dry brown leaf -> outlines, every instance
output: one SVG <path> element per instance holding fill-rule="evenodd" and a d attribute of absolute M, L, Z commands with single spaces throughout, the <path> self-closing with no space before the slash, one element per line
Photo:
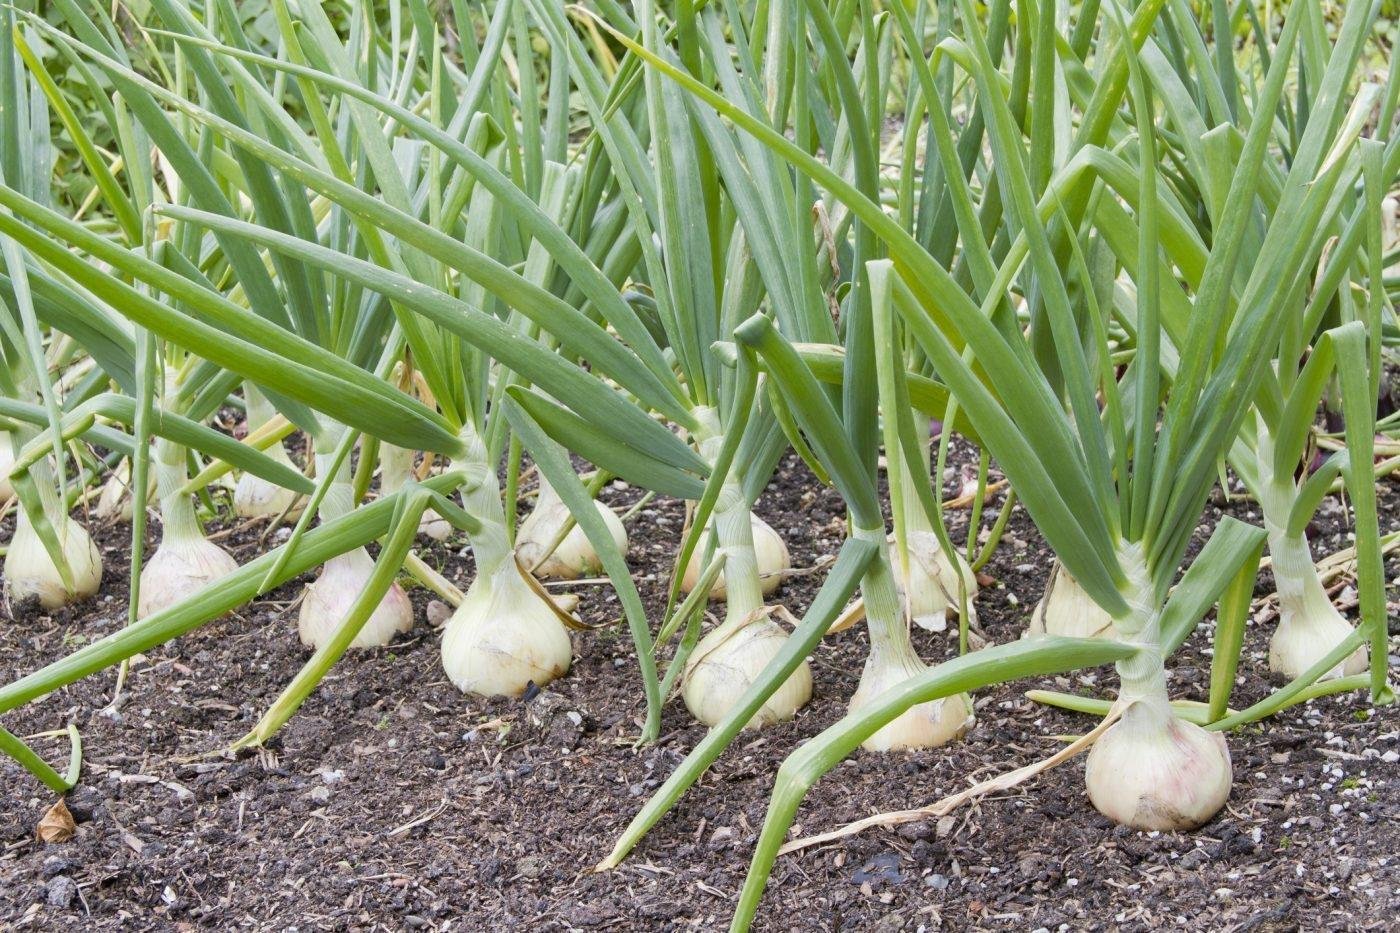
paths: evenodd
<path fill-rule="evenodd" d="M 66 842 L 74 836 L 76 831 L 76 822 L 61 797 L 46 812 L 38 823 L 36 834 L 43 842 L 52 844 Z"/>

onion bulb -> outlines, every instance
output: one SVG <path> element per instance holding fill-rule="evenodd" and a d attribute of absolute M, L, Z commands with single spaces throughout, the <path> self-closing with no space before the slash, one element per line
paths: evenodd
<path fill-rule="evenodd" d="M 1352 627 L 1334 606 L 1320 580 L 1305 537 L 1280 535 L 1271 536 L 1270 552 L 1279 606 L 1279 623 L 1270 641 L 1269 664 L 1272 672 L 1288 680 L 1299 677 L 1354 632 Z M 1367 651 L 1363 645 L 1318 679 L 1330 679 L 1363 672 L 1367 666 Z"/>
<path fill-rule="evenodd" d="M 786 544 L 776 530 L 755 514 L 751 513 L 750 517 L 754 552 L 757 564 L 761 593 L 765 596 L 772 595 L 781 585 L 784 576 L 791 567 L 791 560 Z M 696 547 L 683 573 L 681 588 L 687 594 L 695 587 L 703 570 L 704 540 L 702 536 L 701 544 Z M 720 571 L 708 595 L 711 600 L 725 600 L 727 595 L 724 570 Z"/>
<path fill-rule="evenodd" d="M 1205 824 L 1226 804 L 1232 784 L 1232 765 L 1225 737 L 1173 716 L 1164 697 L 1132 700 L 1119 721 L 1110 726 L 1091 748 L 1086 767 L 1087 794 L 1097 810 L 1119 824 L 1142 830 L 1190 830 Z"/>
<path fill-rule="evenodd" d="M 961 737 L 975 723 L 970 699 L 964 693 L 953 696 L 916 705 L 912 707 L 874 733 L 861 744 L 864 749 L 880 752 L 935 747 Z M 848 708 L 852 713 L 873 701 L 889 688 L 927 670 L 927 666 L 913 653 L 912 647 L 905 651 L 896 644 L 882 644 L 872 629 L 872 647 L 865 664 L 857 690 L 850 700 Z"/>
<path fill-rule="evenodd" d="M 59 571 L 23 509 L 18 509 L 15 529 L 4 564 L 4 592 L 11 610 L 31 599 L 36 599 L 44 609 L 55 609 L 95 594 L 102 579 L 102 564 L 99 552 L 85 528 L 75 520 L 65 515 L 55 529 L 72 576 L 73 590 L 66 589 Z"/>
<path fill-rule="evenodd" d="M 915 531 L 910 533 L 907 550 L 909 561 L 907 585 L 902 573 L 896 544 L 891 543 L 890 560 L 896 579 L 896 586 L 906 604 L 911 620 L 921 628 L 936 632 L 946 630 L 948 613 L 956 615 L 959 605 L 959 588 L 957 574 L 961 573 L 970 606 L 978 591 L 977 579 L 970 566 L 960 553 L 955 552 L 957 572 L 947 557 L 934 532 Z"/>
<path fill-rule="evenodd" d="M 137 617 L 144 618 L 177 604 L 191 594 L 236 570 L 238 565 L 232 557 L 205 537 L 197 519 L 189 495 L 181 492 L 186 476 L 185 449 L 162 439 L 156 445 L 152 469 L 161 498 L 162 540 L 156 552 L 141 570 Z"/>
<path fill-rule="evenodd" d="M 535 507 L 519 526 L 516 539 L 516 552 L 523 566 L 530 569 L 537 578 L 571 580 L 600 573 L 603 564 L 584 531 L 575 524 L 552 554 L 545 556 L 545 552 L 556 539 L 560 530 L 570 518 L 569 510 L 549 483 L 542 480 Z M 594 502 L 617 548 L 625 555 L 628 545 L 626 530 L 617 514 L 603 502 Z"/>
<path fill-rule="evenodd" d="M 225 551 L 198 532 L 179 535 L 165 534 L 158 549 L 141 571 L 137 618 L 144 618 L 177 604 L 191 594 L 238 569 L 238 563 Z"/>
<path fill-rule="evenodd" d="M 686 665 L 683 692 L 684 704 L 696 719 L 710 726 L 719 724 L 782 648 L 788 634 L 770 617 L 771 609 L 762 608 L 744 617 L 731 618 L 702 638 Z M 770 696 L 744 726 L 751 729 L 790 719 L 811 697 L 813 676 L 805 659 Z"/>
<path fill-rule="evenodd" d="M 297 493 L 251 473 L 244 472 L 239 478 L 235 487 L 233 499 L 236 514 L 244 518 L 266 518 L 279 516 L 286 512 L 288 518 L 297 518 L 304 511 L 305 499 Z M 262 452 L 269 458 L 290 469 L 299 471 L 281 443 L 277 442 Z"/>
<path fill-rule="evenodd" d="M 1033 611 L 1026 635 L 1044 634 L 1086 638 L 1102 637 L 1111 633 L 1112 619 L 1083 589 L 1069 572 L 1057 561 L 1053 565 L 1045 593 Z"/>
<path fill-rule="evenodd" d="M 304 509 L 305 501 L 299 494 L 246 471 L 238 480 L 234 494 L 235 513 L 244 518 L 267 518 L 280 516 L 286 511 L 288 518 L 297 518 Z M 249 432 L 257 431 L 269 423 L 276 415 L 276 409 L 252 382 L 245 384 L 246 421 Z M 279 439 L 263 451 L 266 456 L 294 471 L 300 470 L 291 460 Z"/>
<path fill-rule="evenodd" d="M 535 590 L 514 558 L 499 559 L 496 569 L 483 572 L 480 568 L 463 600 L 445 626 L 441 649 L 443 666 L 451 682 L 461 690 L 484 696 L 519 696 L 533 683 L 540 688 L 568 671 L 572 656 L 571 641 L 556 609 L 547 602 L 548 597 Z"/>
<path fill-rule="evenodd" d="M 374 561 L 362 546 L 327 560 L 315 582 L 306 587 L 298 618 L 298 631 L 303 644 L 317 648 L 329 641 L 350 611 L 354 603 L 367 584 L 374 568 Z M 351 647 L 364 648 L 387 645 L 396 633 L 409 631 L 413 624 L 413 611 L 409 598 L 398 583 L 393 583 L 351 643 Z"/>

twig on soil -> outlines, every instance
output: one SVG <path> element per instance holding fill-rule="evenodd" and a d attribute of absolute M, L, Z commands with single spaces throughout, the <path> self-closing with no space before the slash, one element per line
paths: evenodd
<path fill-rule="evenodd" d="M 989 793 L 1007 790 L 1078 755 L 1094 743 L 1121 715 L 1122 707 L 1116 703 L 1095 728 L 1064 748 L 1047 758 L 976 784 L 957 793 L 950 795 L 927 807 L 878 814 L 850 823 L 835 830 L 794 840 L 784 845 L 778 852 L 782 855 L 856 834 L 875 826 L 892 826 L 928 818 L 945 816 L 960 805 L 975 800 Z"/>
<path fill-rule="evenodd" d="M 449 803 L 445 798 L 438 806 L 431 811 L 387 832 L 386 837 L 391 838 L 403 834 L 416 827 L 431 821 L 445 811 Z"/>

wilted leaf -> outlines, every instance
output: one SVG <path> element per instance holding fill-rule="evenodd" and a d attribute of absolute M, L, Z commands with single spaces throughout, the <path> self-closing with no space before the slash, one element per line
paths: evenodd
<path fill-rule="evenodd" d="M 36 834 L 43 842 L 52 844 L 65 842 L 72 838 L 76 831 L 76 822 L 61 797 L 44 815 L 38 823 Z"/>

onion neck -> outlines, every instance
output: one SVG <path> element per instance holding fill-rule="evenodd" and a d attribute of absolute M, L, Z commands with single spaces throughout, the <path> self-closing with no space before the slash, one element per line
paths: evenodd
<path fill-rule="evenodd" d="M 752 528 L 751 505 L 735 472 L 732 468 L 724 481 L 716 501 L 712 522 L 717 541 L 716 552 L 725 554 L 724 579 L 726 595 L 726 613 L 725 626 L 742 626 L 764 603 Z M 694 411 L 701 426 L 696 435 L 701 456 L 712 465 L 717 460 L 725 438 L 715 409 L 701 406 Z"/>
<path fill-rule="evenodd" d="M 258 389 L 251 383 L 245 383 L 244 399 L 245 403 L 247 425 L 250 433 L 266 425 L 276 414 L 276 409 Z"/>
<path fill-rule="evenodd" d="M 463 492 L 463 508 L 480 523 L 480 528 L 470 537 L 478 578 L 495 577 L 506 564 L 515 560 L 508 535 L 499 481 L 494 465 L 488 462 L 487 445 L 471 424 L 463 428 L 460 435 L 466 447 L 466 453 L 454 462 L 454 466 L 464 469 L 475 484 Z"/>
<path fill-rule="evenodd" d="M 884 529 L 868 529 L 854 528 L 852 537 L 869 541 L 878 547 L 877 557 L 872 560 L 861 582 L 861 590 L 870 642 L 869 665 L 878 666 L 911 665 L 923 666 L 912 646 L 908 626 L 884 544 L 885 538 Z"/>
<path fill-rule="evenodd" d="M 380 447 L 380 492 L 383 497 L 397 492 L 406 484 L 412 474 L 414 455 L 413 451 L 383 442 Z"/>
<path fill-rule="evenodd" d="M 51 460 L 47 456 L 39 458 L 29 469 L 28 473 L 33 482 L 43 513 L 62 541 L 66 540 L 67 526 L 67 511 L 60 499 L 55 473 Z M 21 451 L 25 445 L 39 436 L 39 429 L 27 426 L 22 427 L 1 442 L 6 444 L 5 453 L 10 454 L 9 462 L 13 463 L 14 453 Z M 24 508 L 17 508 L 17 522 L 32 526 Z"/>
<path fill-rule="evenodd" d="M 1272 471 L 1274 451 L 1271 434 L 1260 418 L 1258 425 L 1257 459 L 1260 478 L 1259 498 L 1281 616 L 1295 615 L 1305 618 L 1317 613 L 1334 611 L 1317 571 L 1308 542 L 1303 534 L 1290 535 L 1286 527 L 1298 494 L 1298 488 L 1292 477 L 1276 475 Z"/>
<path fill-rule="evenodd" d="M 1127 612 L 1112 619 L 1118 639 L 1126 644 L 1138 646 L 1139 651 L 1116 664 L 1120 679 L 1120 700 L 1125 703 L 1140 702 L 1160 715 L 1171 716 L 1166 685 L 1163 648 L 1161 642 L 1161 608 L 1153 597 L 1151 578 L 1140 543 L 1126 542 L 1119 546 L 1118 557 L 1127 579 L 1121 591 L 1128 606 Z"/>
<path fill-rule="evenodd" d="M 162 545 L 197 539 L 201 539 L 203 535 L 189 494 L 181 491 L 187 480 L 184 447 L 162 438 L 156 441 L 151 465 L 154 471 L 156 480 L 156 490 L 159 500 L 162 525 Z"/>
<path fill-rule="evenodd" d="M 934 528 L 915 490 L 917 483 L 930 484 L 930 443 L 926 422 L 920 421 L 921 427 L 916 428 L 922 432 L 918 439 L 920 454 L 919 464 L 921 471 L 917 473 L 902 455 L 899 459 L 900 468 L 891 480 L 900 483 L 903 491 L 901 498 L 901 514 L 907 538 L 911 540 L 918 533 L 934 533 Z"/>

